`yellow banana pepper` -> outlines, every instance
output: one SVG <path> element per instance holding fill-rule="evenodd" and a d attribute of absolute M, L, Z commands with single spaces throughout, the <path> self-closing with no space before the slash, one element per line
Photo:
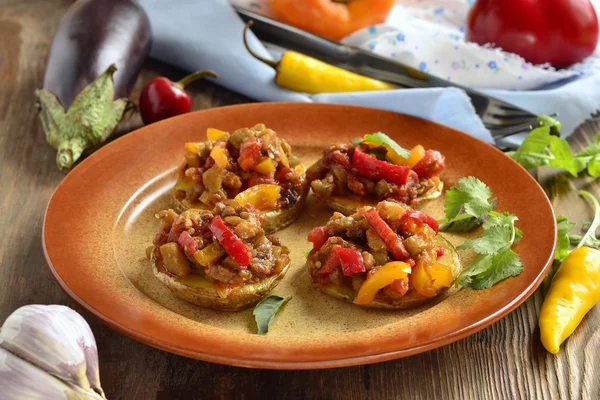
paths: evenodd
<path fill-rule="evenodd" d="M 278 85 L 288 89 L 309 94 L 366 91 L 388 90 L 397 89 L 395 85 L 351 72 L 334 66 L 308 56 L 292 51 L 286 51 L 278 62 L 266 59 L 256 54 L 249 46 L 247 40 L 247 31 L 252 24 L 250 20 L 244 29 L 244 43 L 247 49 L 253 57 L 276 69 L 275 81 Z"/>
<path fill-rule="evenodd" d="M 393 282 L 398 279 L 405 279 L 411 272 L 411 268 L 408 264 L 398 261 L 385 264 L 380 268 L 371 276 L 367 278 L 360 288 L 354 302 L 357 304 L 371 304 L 379 291 Z"/>
<path fill-rule="evenodd" d="M 239 204 L 243 206 L 247 204 L 250 204 L 260 210 L 271 209 L 276 208 L 277 204 L 277 201 L 280 197 L 281 186 L 274 184 L 260 184 L 251 187 L 240 193 L 234 198 Z"/>
<path fill-rule="evenodd" d="M 550 352 L 556 354 L 563 341 L 570 336 L 586 314 L 594 305 L 600 301 L 600 251 L 594 248 L 583 246 L 572 251 L 564 260 L 552 280 L 551 286 L 540 311 L 539 322 L 542 345 Z"/>

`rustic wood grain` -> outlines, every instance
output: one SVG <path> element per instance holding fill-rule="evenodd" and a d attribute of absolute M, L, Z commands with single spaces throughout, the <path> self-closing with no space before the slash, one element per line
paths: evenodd
<path fill-rule="evenodd" d="M 501 321 L 461 341 L 427 353 L 400 360 L 358 367 L 317 371 L 277 371 L 242 369 L 191 360 L 154 349 L 112 331 L 87 314 L 64 294 L 47 269 L 42 252 L 40 235 L 45 206 L 54 189 L 65 175 L 55 168 L 55 151 L 46 144 L 35 113 L 33 90 L 41 85 L 50 38 L 58 20 L 70 2 L 66 0 L 1 0 L 0 6 L 0 157 L 0 322 L 19 306 L 33 303 L 69 305 L 85 316 L 96 336 L 100 354 L 101 378 L 109 399 L 173 399 L 196 398 L 219 399 L 377 399 L 400 398 L 425 399 L 451 399 L 600 398 L 600 306 L 593 309 L 556 357 L 547 353 L 540 344 L 537 316 L 544 294 L 542 288 L 520 307 Z M 537 176 L 553 198 L 556 211 L 580 222 L 590 218 L 589 206 L 576 195 L 575 188 L 585 188 L 600 197 L 599 186 L 589 177 L 565 181 L 564 175 L 541 169 Z M 246 102 L 251 100 L 204 82 L 192 85 L 195 109 Z M 137 95 L 141 82 L 162 74 L 176 79 L 183 75 L 180 71 L 148 61 L 136 88 Z M 600 124 L 590 122 L 581 127 L 570 140 L 577 149 L 590 143 Z"/>

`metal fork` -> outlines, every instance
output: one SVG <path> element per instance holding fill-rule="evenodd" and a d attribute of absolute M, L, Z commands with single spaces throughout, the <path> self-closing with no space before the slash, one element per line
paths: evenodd
<path fill-rule="evenodd" d="M 494 139 L 499 139 L 530 130 L 537 122 L 537 116 L 529 111 L 477 91 L 430 75 L 405 65 L 358 48 L 344 45 L 338 42 L 332 41 L 271 19 L 239 7 L 235 7 L 239 15 L 246 21 L 254 21 L 252 30 L 268 47 L 281 51 L 287 49 L 294 50 L 347 70 L 377 79 L 393 83 L 403 88 L 454 87 L 462 89 L 470 97 L 476 113 L 482 120 L 485 126 L 491 133 Z"/>

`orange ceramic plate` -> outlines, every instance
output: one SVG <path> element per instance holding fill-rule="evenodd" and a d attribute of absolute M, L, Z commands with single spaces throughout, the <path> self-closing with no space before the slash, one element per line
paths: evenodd
<path fill-rule="evenodd" d="M 48 205 L 43 230 L 43 244 L 50 269 L 66 292 L 94 315 L 116 330 L 152 346 L 193 358 L 240 366 L 285 369 L 305 369 L 346 366 L 398 358 L 432 349 L 465 337 L 497 321 L 523 302 L 538 286 L 552 261 L 556 237 L 553 210 L 542 189 L 526 171 L 495 148 L 455 130 L 420 119 L 379 110 L 338 105 L 283 103 L 267 104 L 263 103 L 218 108 L 189 114 L 154 124 L 127 135 L 102 148 L 76 167 L 60 184 Z M 384 131 L 408 148 L 420 143 L 426 147 L 440 150 L 446 157 L 448 167 L 441 175 L 447 187 L 454 185 L 460 177 L 474 175 L 488 184 L 498 199 L 498 210 L 508 210 L 517 215 L 525 238 L 515 247 L 526 265 L 523 273 L 488 290 L 453 289 L 450 294 L 418 309 L 403 311 L 391 311 L 363 309 L 330 297 L 311 287 L 303 253 L 311 247 L 304 239 L 311 227 L 325 222 L 332 212 L 318 205 L 311 194 L 299 221 L 277 234 L 291 249 L 292 264 L 286 277 L 273 293 L 293 298 L 278 315 L 267 336 L 257 336 L 251 310 L 233 313 L 204 310 L 176 298 L 152 276 L 150 264 L 143 253 L 159 227 L 153 213 L 169 205 L 171 188 L 175 180 L 175 170 L 183 158 L 185 142 L 204 140 L 206 129 L 211 126 L 228 131 L 263 122 L 287 139 L 307 166 L 315 161 L 327 144 L 348 141 L 369 132 Z M 443 217 L 443 198 L 425 204 L 425 210 L 437 217 Z M 466 238 L 456 235 L 444 235 L 456 245 Z M 465 265 L 472 261 L 473 255 L 463 251 L 460 255 Z"/>

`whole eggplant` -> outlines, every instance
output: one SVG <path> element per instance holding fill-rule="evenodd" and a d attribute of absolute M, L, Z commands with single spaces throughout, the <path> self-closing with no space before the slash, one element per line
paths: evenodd
<path fill-rule="evenodd" d="M 143 63 L 149 53 L 151 45 L 151 31 L 149 19 L 139 4 L 134 0 L 78 0 L 68 10 L 61 20 L 52 41 L 42 89 L 35 92 L 41 121 L 48 142 L 57 149 L 57 163 L 60 169 L 69 169 L 83 153 L 99 147 L 115 129 L 121 119 L 129 102 L 127 98 L 134 85 Z"/>
<path fill-rule="evenodd" d="M 111 64 L 115 64 L 117 68 L 113 76 L 115 94 L 115 98 L 127 97 L 131 91 L 144 61 L 149 54 L 151 43 L 151 29 L 149 19 L 139 4 L 134 0 L 79 0 L 72 5 L 61 20 L 52 40 L 43 84 L 44 88 L 57 96 L 62 106 L 66 109 L 71 105 L 75 97 L 88 85 L 104 73 Z"/>

